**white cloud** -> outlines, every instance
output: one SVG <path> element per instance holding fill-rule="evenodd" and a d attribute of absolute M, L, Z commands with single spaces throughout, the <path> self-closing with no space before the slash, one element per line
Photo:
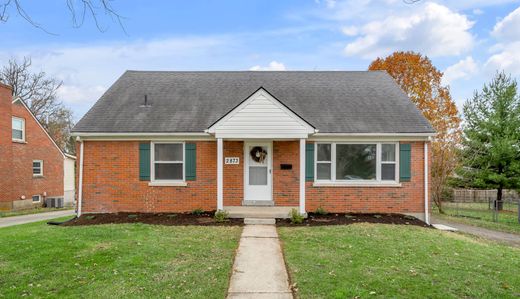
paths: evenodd
<path fill-rule="evenodd" d="M 62 99 L 68 104 L 76 104 L 86 102 L 91 102 L 96 100 L 106 91 L 107 87 L 99 85 L 91 86 L 87 84 L 79 85 L 67 84 L 63 84 L 58 90 L 58 96 Z"/>
<path fill-rule="evenodd" d="M 369 59 L 388 54 L 396 50 L 415 50 L 431 56 L 440 56 L 459 55 L 472 49 L 474 42 L 474 38 L 469 31 L 473 26 L 474 22 L 470 21 L 466 16 L 453 11 L 447 7 L 433 3 L 427 3 L 411 14 L 399 16 L 388 16 L 383 20 L 369 22 L 360 29 L 360 36 L 345 47 L 345 53 L 349 56 L 357 55 Z"/>
<path fill-rule="evenodd" d="M 231 65 L 230 68 L 239 68 L 228 61 L 229 57 L 238 57 L 233 51 L 238 51 L 239 45 L 235 39 L 228 36 L 210 36 L 204 37 L 167 38 L 163 39 L 108 43 L 97 45 L 48 45 L 31 48 L 15 49 L 0 52 L 0 62 L 5 61 L 12 56 L 19 58 L 26 56 L 32 57 L 34 71 L 43 70 L 50 75 L 63 81 L 63 86 L 58 90 L 59 99 L 74 110 L 76 117 L 81 117 L 113 82 L 128 69 L 143 70 L 193 70 L 198 68 L 202 70 L 219 69 L 223 65 Z M 219 56 L 226 56 L 217 62 Z"/>
<path fill-rule="evenodd" d="M 493 55 L 489 58 L 485 64 L 485 68 L 488 73 L 492 73 L 503 70 L 514 75 L 520 75 L 520 41 L 518 42 L 511 43 L 503 46 L 502 51 Z"/>
<path fill-rule="evenodd" d="M 271 61 L 268 66 L 264 67 L 257 65 L 250 68 L 249 70 L 254 71 L 285 71 L 286 69 L 285 65 L 282 63 L 275 61 Z"/>
<path fill-rule="evenodd" d="M 354 36 L 358 35 L 359 29 L 355 26 L 344 26 L 342 29 L 343 34 L 347 35 L 348 36 Z"/>
<path fill-rule="evenodd" d="M 478 67 L 476 63 L 472 57 L 469 56 L 461 60 L 453 65 L 449 66 L 444 72 L 443 80 L 443 84 L 449 84 L 454 81 L 460 79 L 467 79 L 475 75 L 478 71 Z"/>
<path fill-rule="evenodd" d="M 513 11 L 500 21 L 496 23 L 492 32 L 493 36 L 502 41 L 520 41 L 520 7 Z"/>
<path fill-rule="evenodd" d="M 484 12 L 482 9 L 476 8 L 472 10 L 472 13 L 475 15 L 482 15 Z"/>
<path fill-rule="evenodd" d="M 501 20 L 496 23 L 491 34 L 492 36 L 496 38 L 498 42 L 494 45 L 491 48 L 493 54 L 489 57 L 485 64 L 485 69 L 488 74 L 503 70 L 514 75 L 520 75 L 520 57 L 518 53 L 520 53 L 520 7 L 511 12 Z"/>

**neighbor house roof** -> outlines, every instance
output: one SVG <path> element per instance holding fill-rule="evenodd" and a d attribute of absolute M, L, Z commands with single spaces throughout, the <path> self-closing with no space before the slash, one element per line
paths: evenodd
<path fill-rule="evenodd" d="M 203 132 L 214 123 L 262 87 L 291 110 L 322 133 L 434 133 L 433 129 L 417 108 L 386 72 L 378 71 L 347 72 L 343 71 L 272 71 L 204 72 L 126 71 L 107 91 L 73 129 L 74 132 L 103 133 L 146 133 Z M 146 94 L 149 106 L 143 105 Z"/>

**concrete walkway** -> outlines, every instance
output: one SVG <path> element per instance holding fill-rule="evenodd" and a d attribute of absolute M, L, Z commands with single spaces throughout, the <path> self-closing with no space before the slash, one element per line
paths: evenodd
<path fill-rule="evenodd" d="M 62 211 L 57 211 L 41 213 L 25 215 L 0 218 L 0 228 L 5 227 L 28 223 L 35 222 L 52 219 L 67 216 L 75 215 L 74 210 L 60 210 Z"/>
<path fill-rule="evenodd" d="M 441 224 L 449 226 L 457 229 L 458 231 L 470 234 L 486 239 L 499 242 L 506 243 L 513 246 L 520 247 L 520 235 L 516 234 L 498 231 L 465 224 L 461 224 L 456 222 L 446 220 L 432 217 L 431 222 L 433 224 Z"/>
<path fill-rule="evenodd" d="M 239 298 L 263 298 L 284 299 L 293 298 L 290 290 L 288 277 L 275 225 L 245 225 L 235 259 L 228 294 L 228 298 L 232 299 Z"/>

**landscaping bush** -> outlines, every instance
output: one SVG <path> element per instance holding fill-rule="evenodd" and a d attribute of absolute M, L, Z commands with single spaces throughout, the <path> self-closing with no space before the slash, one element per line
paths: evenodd
<path fill-rule="evenodd" d="M 320 207 L 317 208 L 315 212 L 315 214 L 320 215 L 327 215 L 328 213 L 324 208 L 320 206 Z"/>
<path fill-rule="evenodd" d="M 304 218 L 304 216 L 299 213 L 297 209 L 292 209 L 289 215 L 292 224 L 300 224 L 303 222 Z"/>
<path fill-rule="evenodd" d="M 218 222 L 224 222 L 228 220 L 229 213 L 227 211 L 221 210 L 219 210 L 215 212 L 214 217 L 215 221 Z"/>
<path fill-rule="evenodd" d="M 191 212 L 193 215 L 201 215 L 205 212 L 204 211 L 202 208 L 198 208 L 194 210 Z"/>

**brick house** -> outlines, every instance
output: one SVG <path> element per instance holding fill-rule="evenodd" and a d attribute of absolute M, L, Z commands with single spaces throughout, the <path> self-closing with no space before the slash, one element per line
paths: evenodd
<path fill-rule="evenodd" d="M 303 214 L 321 207 L 330 212 L 391 213 L 409 214 L 428 221 L 428 141 L 435 133 L 432 127 L 386 72 L 161 72 L 127 71 L 117 80 L 73 129 L 77 141 L 79 180 L 78 192 L 79 213 L 106 212 L 183 212 L 201 208 L 205 210 L 229 210 L 233 216 L 257 206 L 267 206 L 280 217 L 287 215 L 287 209 L 296 208 Z"/>
<path fill-rule="evenodd" d="M 65 202 L 72 205 L 74 201 L 74 167 L 70 168 L 70 162 L 74 163 L 75 157 L 64 153 L 60 149 L 37 120 L 22 100 L 18 99 L 12 100 L 12 87 L 0 83 L 0 170 L 3 175 L 0 181 L 0 211 L 6 211 L 30 208 L 43 205 L 47 198 L 65 198 Z M 63 182 L 67 179 L 68 183 Z M 67 163 L 68 167 L 64 167 Z"/>

